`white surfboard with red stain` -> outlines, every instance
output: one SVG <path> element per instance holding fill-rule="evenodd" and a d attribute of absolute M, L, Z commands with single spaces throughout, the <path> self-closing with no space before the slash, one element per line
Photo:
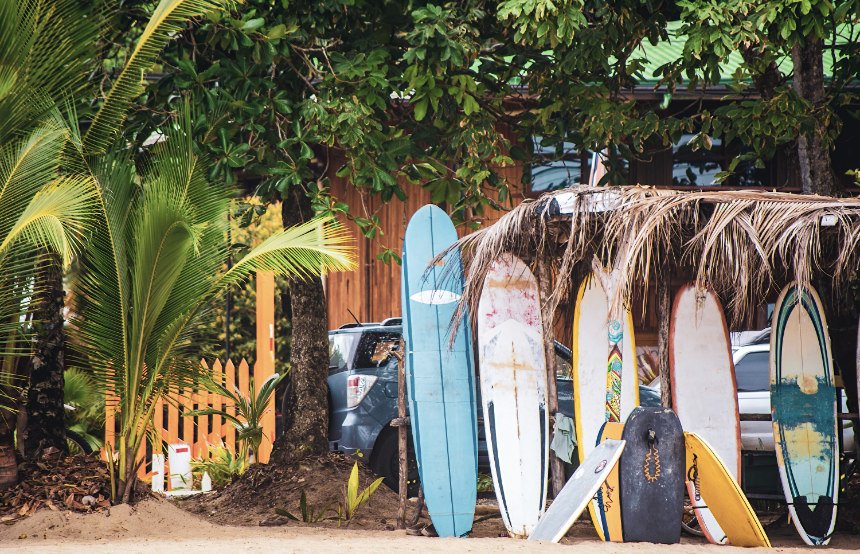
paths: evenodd
<path fill-rule="evenodd" d="M 529 268 L 518 258 L 506 253 L 495 261 L 485 280 L 480 300 L 477 319 L 483 413 L 492 476 L 503 521 L 511 534 L 526 538 L 533 530 L 544 511 L 547 496 L 549 448 L 549 417 L 546 400 L 547 382 L 544 336 L 537 282 Z"/>

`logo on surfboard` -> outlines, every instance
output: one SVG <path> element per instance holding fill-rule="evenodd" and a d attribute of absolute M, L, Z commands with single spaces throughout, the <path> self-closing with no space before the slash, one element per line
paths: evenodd
<path fill-rule="evenodd" d="M 447 290 L 435 289 L 430 290 L 426 290 L 415 293 L 410 296 L 411 300 L 424 304 L 433 305 L 442 305 L 454 303 L 459 300 L 461 295 Z"/>

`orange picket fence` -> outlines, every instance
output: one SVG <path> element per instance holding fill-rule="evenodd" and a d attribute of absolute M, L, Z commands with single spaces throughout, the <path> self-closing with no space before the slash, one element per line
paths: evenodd
<path fill-rule="evenodd" d="M 193 459 L 207 458 L 209 454 L 209 445 L 218 446 L 222 444 L 234 454 L 238 451 L 235 426 L 221 416 L 206 416 L 184 417 L 184 413 L 211 408 L 228 410 L 234 415 L 236 410 L 229 399 L 203 389 L 178 392 L 164 399 L 155 408 L 153 426 L 159 432 L 161 444 L 153 445 L 149 433 L 145 444 L 141 445 L 138 455 L 139 467 L 138 476 L 144 479 L 151 469 L 152 452 L 161 450 L 166 454 L 167 444 L 184 443 L 190 445 Z M 256 362 L 253 368 L 253 377 L 257 388 L 274 373 L 275 359 L 275 282 L 273 272 L 259 272 L 256 276 Z M 241 395 L 248 397 L 252 371 L 247 361 L 243 359 L 237 366 L 229 360 L 223 365 L 220 360 L 214 361 L 210 367 L 205 360 L 201 361 L 204 371 L 210 371 L 213 379 L 225 384 L 232 392 L 237 385 Z M 268 463 L 275 434 L 275 414 L 274 399 L 270 401 L 262 416 L 263 438 L 256 461 Z M 110 392 L 106 396 L 105 444 L 114 446 L 117 422 L 115 400 Z M 107 456 L 103 449 L 102 456 Z"/>
<path fill-rule="evenodd" d="M 235 408 L 231 400 L 221 395 L 201 389 L 173 394 L 159 402 L 154 411 L 153 427 L 160 432 L 161 444 L 152 444 L 150 435 L 139 451 L 139 460 L 144 460 L 138 471 L 138 476 L 143 479 L 150 470 L 152 453 L 161 450 L 165 453 L 168 444 L 185 443 L 191 446 L 192 459 L 208 459 L 210 446 L 223 445 L 235 455 L 239 451 L 235 425 L 221 416 L 214 415 L 200 416 L 183 416 L 188 412 L 210 408 L 221 409 L 235 415 Z M 204 371 L 210 372 L 214 380 L 222 382 L 232 391 L 236 385 L 241 395 L 248 397 L 251 369 L 244 358 L 237 366 L 231 361 L 224 364 L 217 360 L 209 367 L 205 360 L 201 361 Z M 266 463 L 269 459 L 275 434 L 275 404 L 271 400 L 262 417 L 263 438 L 257 458 L 258 462 Z M 109 395 L 106 404 L 105 444 L 114 445 L 116 429 L 116 406 Z M 267 360 L 254 365 L 253 376 L 257 388 L 274 373 L 274 364 Z"/>

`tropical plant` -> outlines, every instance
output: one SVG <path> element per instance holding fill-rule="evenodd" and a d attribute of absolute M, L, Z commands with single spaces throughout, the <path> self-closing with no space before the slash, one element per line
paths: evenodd
<path fill-rule="evenodd" d="M 231 407 L 226 409 L 211 408 L 191 411 L 185 414 L 188 417 L 216 415 L 226 419 L 237 429 L 237 438 L 241 444 L 239 457 L 256 459 L 263 436 L 263 429 L 262 418 L 267 408 L 273 409 L 273 397 L 277 386 L 286 375 L 275 373 L 265 380 L 257 392 L 253 375 L 249 380 L 249 391 L 246 397 L 236 385 L 233 391 L 220 382 L 213 379 L 211 375 L 204 375 L 201 380 L 201 384 L 209 391 L 218 394 L 227 399 Z"/>
<path fill-rule="evenodd" d="M 217 489 L 222 488 L 232 483 L 235 477 L 241 475 L 248 468 L 247 457 L 240 455 L 234 455 L 223 443 L 219 445 L 208 445 L 208 457 L 192 460 L 191 465 L 195 481 L 201 480 L 204 473 L 208 473 L 212 481 L 213 487 Z"/>
<path fill-rule="evenodd" d="M 330 219 L 320 219 L 276 233 L 227 267 L 226 215 L 232 190 L 208 182 L 208 165 L 194 153 L 191 115 L 186 111 L 151 150 L 139 176 L 126 153 L 104 155 L 94 170 L 101 188 L 106 217 L 93 233 L 85 256 L 81 260 L 75 334 L 95 378 L 116 397 L 119 426 L 115 446 L 108 448 L 114 500 L 129 501 L 140 460 L 137 453 L 152 423 L 154 406 L 170 391 L 192 387 L 200 376 L 198 326 L 212 298 L 234 284 L 242 282 L 258 271 L 271 271 L 280 275 L 310 275 L 353 268 L 354 260 L 347 234 Z"/>
<path fill-rule="evenodd" d="M 61 154 L 69 139 L 69 133 L 58 113 L 54 115 L 17 141 L 0 145 L 0 220 L 0 390 L 0 447 L 0 454 L 6 458 L 13 457 L 14 430 L 20 393 L 25 383 L 22 359 L 30 350 L 33 324 L 40 324 L 31 315 L 33 304 L 48 294 L 43 282 L 46 265 L 53 266 L 55 255 L 61 267 L 67 266 L 81 241 L 84 229 L 95 217 L 95 187 L 90 177 L 60 174 Z M 0 488 L 17 483 L 17 476 L 10 472 L 8 481 L 0 484 Z M 60 392 L 60 407 L 62 411 L 62 396 Z"/>
<path fill-rule="evenodd" d="M 350 522 L 361 507 L 367 503 L 383 481 L 383 477 L 378 478 L 364 489 L 359 492 L 359 472 L 358 463 L 356 462 L 351 471 L 344 494 L 344 498 L 338 509 L 338 518 L 339 522 Z"/>
<path fill-rule="evenodd" d="M 300 518 L 283 508 L 275 508 L 275 513 L 288 518 L 294 521 L 301 521 L 305 523 L 317 523 L 325 520 L 337 518 L 329 515 L 334 512 L 336 514 L 337 512 L 330 507 L 326 507 L 320 508 L 308 502 L 305 491 L 303 490 L 300 497 L 299 510 Z"/>
<path fill-rule="evenodd" d="M 20 395 L 22 356 L 30 353 L 30 335 L 35 338 L 27 408 L 35 408 L 27 419 L 27 443 L 38 448 L 50 444 L 65 448 L 63 396 L 63 295 L 62 272 L 80 241 L 82 230 L 92 222 L 99 195 L 89 168 L 99 164 L 92 157 L 111 143 L 132 101 L 142 90 L 141 74 L 152 65 L 161 49 L 189 19 L 230 3 L 226 0 L 161 0 L 103 100 L 82 102 L 77 106 L 94 107 L 90 125 L 83 139 L 78 134 L 74 98 L 93 85 L 101 46 L 107 36 L 107 11 L 102 3 L 73 0 L 0 0 L 0 214 L 0 347 L 0 379 L 3 388 L 0 403 L 0 451 L 5 458 L 12 452 L 13 426 Z"/>
<path fill-rule="evenodd" d="M 89 375 L 80 369 L 70 368 L 64 372 L 64 400 L 66 408 L 66 421 L 67 429 L 72 431 L 79 439 L 85 441 L 93 452 L 103 446 L 105 419 L 105 398 L 103 392 Z M 73 450 L 78 448 L 76 442 L 68 441 Z"/>

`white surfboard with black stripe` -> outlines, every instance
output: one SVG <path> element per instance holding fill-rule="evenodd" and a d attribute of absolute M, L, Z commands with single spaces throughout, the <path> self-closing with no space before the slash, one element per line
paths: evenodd
<path fill-rule="evenodd" d="M 536 279 L 527 266 L 516 257 L 506 254 L 496 260 L 485 280 L 477 316 L 483 414 L 492 476 L 503 521 L 511 534 L 527 538 L 544 512 L 547 495 L 549 448 L 549 415 L 546 408 L 547 379 L 543 329 Z"/>

